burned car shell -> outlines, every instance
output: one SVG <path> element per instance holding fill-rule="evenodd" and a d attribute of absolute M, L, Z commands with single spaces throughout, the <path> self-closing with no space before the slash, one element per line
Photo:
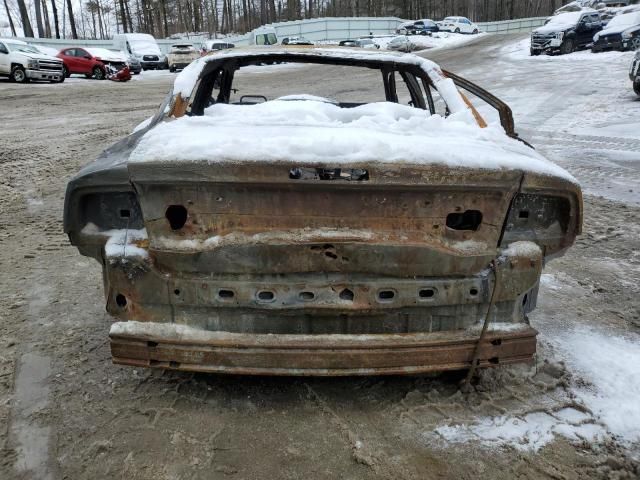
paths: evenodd
<path fill-rule="evenodd" d="M 217 164 L 209 162 L 130 163 L 129 158 L 143 137 L 168 118 L 202 115 L 215 86 L 219 86 L 216 103 L 229 103 L 234 71 L 247 65 L 294 62 L 364 67 L 382 71 L 387 102 L 398 102 L 393 73 L 401 74 L 412 91 L 413 106 L 434 112 L 432 90 L 446 97 L 449 112 L 471 109 L 480 126 L 485 124 L 470 103 L 453 85 L 472 93 L 498 110 L 506 135 L 516 138 L 510 108 L 483 89 L 418 57 L 341 50 L 233 51 L 205 57 L 189 66 L 149 125 L 114 145 L 81 171 L 67 186 L 64 229 L 82 254 L 96 258 L 103 266 L 107 311 L 119 320 L 109 332 L 114 363 L 181 370 L 244 374 L 315 375 L 408 374 L 530 361 L 536 350 L 536 332 L 528 323 L 526 314 L 534 308 L 544 259 L 561 254 L 572 244 L 581 227 L 582 201 L 579 186 L 563 177 L 513 169 L 453 168 L 437 163 L 420 165 L 368 162 L 343 167 L 339 159 L 323 164 L 283 161 Z M 185 251 L 171 247 L 185 241 L 204 246 L 213 235 L 224 241 L 215 247 Z M 294 241 L 285 234 L 289 229 L 304 233 Z M 369 237 L 358 234 L 363 227 L 375 232 Z M 481 245 L 469 251 L 455 245 Z M 331 238 L 321 233 L 339 231 Z M 481 335 L 482 324 L 491 326 Z"/>

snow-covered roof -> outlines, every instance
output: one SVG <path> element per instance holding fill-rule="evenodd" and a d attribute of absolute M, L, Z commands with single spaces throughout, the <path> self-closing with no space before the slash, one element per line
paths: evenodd
<path fill-rule="evenodd" d="M 109 50 L 104 48 L 92 47 L 85 47 L 83 48 L 93 56 L 105 61 L 126 62 L 126 57 L 122 53 Z"/>
<path fill-rule="evenodd" d="M 184 69 L 177 77 L 174 84 L 174 93 L 179 94 L 184 100 L 189 98 L 205 66 L 209 62 L 218 61 L 222 59 L 246 57 L 265 55 L 289 55 L 302 58 L 308 58 L 311 62 L 313 58 L 325 58 L 344 59 L 358 61 L 375 61 L 418 66 L 427 74 L 446 103 L 452 113 L 468 110 L 467 106 L 452 80 L 446 77 L 436 63 L 413 54 L 394 52 L 382 52 L 371 50 L 355 50 L 343 48 L 302 48 L 290 47 L 286 48 L 258 47 L 250 49 L 225 50 L 197 59 Z"/>

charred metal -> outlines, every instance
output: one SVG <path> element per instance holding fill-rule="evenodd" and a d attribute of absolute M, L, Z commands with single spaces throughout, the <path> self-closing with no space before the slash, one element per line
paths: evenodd
<path fill-rule="evenodd" d="M 475 358 L 480 368 L 531 360 L 536 351 L 536 331 L 528 323 L 527 315 L 535 306 L 543 263 L 571 246 L 581 227 L 582 203 L 580 188 L 563 179 L 522 171 L 366 162 L 361 165 L 299 165 L 283 162 L 194 165 L 129 163 L 128 158 L 143 133 L 168 116 L 201 115 L 210 103 L 229 103 L 235 72 L 245 66 L 281 62 L 297 62 L 352 66 L 380 70 L 386 101 L 397 102 L 395 72 L 411 91 L 412 106 L 435 113 L 433 80 L 419 67 L 371 57 L 361 59 L 279 53 L 248 53 L 244 56 L 214 58 L 205 65 L 191 98 L 170 97 L 150 126 L 124 139 L 79 173 L 68 185 L 65 207 L 65 232 L 82 253 L 102 263 L 107 311 L 121 323 L 112 328 L 111 345 L 114 363 L 146 367 L 241 374 L 307 375 L 405 374 L 469 368 Z M 497 109 L 506 134 L 517 139 L 509 107 L 481 88 L 452 73 L 445 73 L 460 87 Z M 116 256 L 107 248 L 116 231 L 122 234 Z M 480 341 L 483 321 L 491 325 Z M 521 249 L 509 247 L 522 241 Z"/>

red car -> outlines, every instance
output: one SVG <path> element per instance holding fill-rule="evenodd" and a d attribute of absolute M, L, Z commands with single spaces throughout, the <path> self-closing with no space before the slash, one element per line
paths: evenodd
<path fill-rule="evenodd" d="M 86 48 L 75 47 L 63 49 L 58 53 L 57 57 L 63 60 L 65 77 L 69 77 L 72 74 L 83 74 L 88 78 L 92 77 L 96 79 L 101 80 L 108 78 L 109 74 L 114 71 L 120 71 L 127 67 L 126 58 L 119 52 L 109 50 L 101 48 Z"/>

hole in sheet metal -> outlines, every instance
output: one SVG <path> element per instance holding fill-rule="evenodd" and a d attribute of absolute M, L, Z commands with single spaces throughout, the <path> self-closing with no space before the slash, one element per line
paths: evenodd
<path fill-rule="evenodd" d="M 257 296 L 258 300 L 262 301 L 267 302 L 273 301 L 275 299 L 275 295 L 274 292 L 267 290 L 263 290 L 258 292 Z"/>
<path fill-rule="evenodd" d="M 126 297 L 122 294 L 117 294 L 115 298 L 116 303 L 119 307 L 123 308 L 127 305 L 127 301 Z"/>
<path fill-rule="evenodd" d="M 180 295 L 181 291 L 179 289 L 175 289 L 174 292 L 175 295 L 178 296 Z"/>
<path fill-rule="evenodd" d="M 447 215 L 446 222 L 447 227 L 454 230 L 467 230 L 476 231 L 479 227 L 482 221 L 482 213 L 477 210 L 467 210 L 461 213 L 451 213 Z"/>
<path fill-rule="evenodd" d="M 347 288 L 346 288 L 341 291 L 339 295 L 340 299 L 348 301 L 353 301 L 354 297 L 354 295 L 353 291 Z"/>
<path fill-rule="evenodd" d="M 491 341 L 491 344 L 495 346 L 497 346 L 501 345 L 502 341 L 502 339 L 495 339 Z"/>
<path fill-rule="evenodd" d="M 121 218 L 130 218 L 131 214 L 130 210 L 128 209 L 120 209 L 119 214 Z"/>
<path fill-rule="evenodd" d="M 520 210 L 519 213 L 518 217 L 522 219 L 526 219 L 529 218 L 529 211 L 527 210 Z"/>
<path fill-rule="evenodd" d="M 187 210 L 184 206 L 180 205 L 170 205 L 165 212 L 165 216 L 169 223 L 172 230 L 179 230 L 185 225 L 187 218 L 188 214 Z"/>
<path fill-rule="evenodd" d="M 218 291 L 218 296 L 220 299 L 227 300 L 233 299 L 235 295 L 235 292 L 231 290 L 227 289 L 222 289 Z"/>
<path fill-rule="evenodd" d="M 378 292 L 378 300 L 387 302 L 393 300 L 395 296 L 395 292 L 392 290 L 382 290 Z"/>
<path fill-rule="evenodd" d="M 478 293 L 478 289 L 476 288 L 472 288 L 469 290 L 469 294 L 472 296 L 476 296 Z"/>
<path fill-rule="evenodd" d="M 304 301 L 310 301 L 314 299 L 315 298 L 315 294 L 312 292 L 308 291 L 304 291 L 299 293 L 299 298 Z"/>
<path fill-rule="evenodd" d="M 435 289 L 431 288 L 423 288 L 425 289 L 420 289 L 418 293 L 419 297 L 423 299 L 433 298 L 435 295 Z"/>

